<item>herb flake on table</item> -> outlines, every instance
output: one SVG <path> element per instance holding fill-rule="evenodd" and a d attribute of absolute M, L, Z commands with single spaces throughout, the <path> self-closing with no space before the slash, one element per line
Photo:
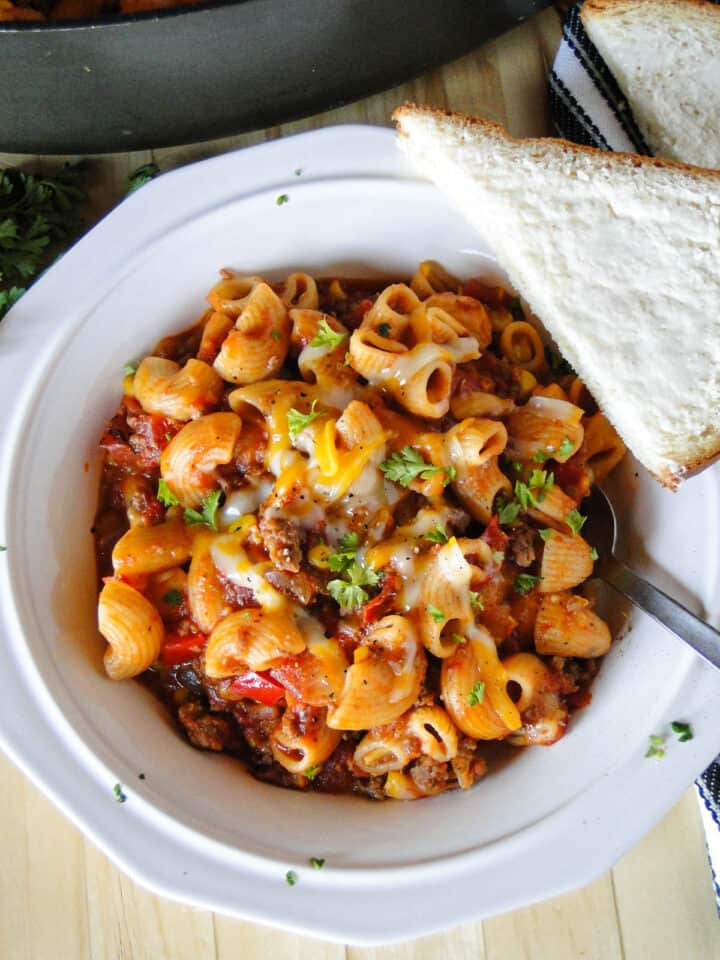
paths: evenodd
<path fill-rule="evenodd" d="M 658 735 L 649 735 L 649 746 L 647 751 L 645 754 L 645 758 L 651 758 L 662 759 L 665 755 L 665 737 Z"/>
<path fill-rule="evenodd" d="M 671 728 L 674 733 L 678 735 L 678 742 L 686 742 L 693 739 L 694 735 L 690 724 L 685 722 L 677 721 L 673 721 L 671 724 Z"/>
<path fill-rule="evenodd" d="M 293 886 L 297 883 L 298 879 L 297 873 L 293 870 L 288 870 L 285 876 L 286 882 L 289 886 Z"/>
<path fill-rule="evenodd" d="M 160 169 L 157 164 L 153 162 L 149 162 L 140 166 L 128 176 L 126 195 L 129 195 L 158 176 Z"/>
<path fill-rule="evenodd" d="M 119 782 L 114 785 L 113 789 L 113 793 L 116 801 L 120 803 L 126 803 L 127 797 L 122 788 L 121 784 Z"/>
<path fill-rule="evenodd" d="M 322 869 L 326 861 L 325 858 L 311 857 L 309 860 L 310 865 L 315 869 L 318 870 Z"/>

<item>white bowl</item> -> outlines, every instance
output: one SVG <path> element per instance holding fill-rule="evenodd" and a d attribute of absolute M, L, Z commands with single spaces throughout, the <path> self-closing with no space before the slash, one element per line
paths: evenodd
<path fill-rule="evenodd" d="M 497 272 L 486 246 L 430 185 L 408 171 L 387 129 L 348 127 L 328 129 L 215 158 L 161 177 L 121 204 L 41 279 L 0 325 L 0 396 L 3 408 L 0 541 L 0 583 L 3 666 L 0 735 L 10 757 L 120 866 L 149 888 L 179 900 L 327 938 L 369 944 L 413 936 L 551 896 L 589 880 L 608 867 L 660 818 L 717 750 L 720 681 L 694 655 L 642 614 L 631 613 L 631 631 L 611 651 L 595 684 L 593 703 L 575 717 L 566 736 L 554 747 L 528 749 L 472 790 L 417 802 L 374 804 L 357 798 L 299 794 L 256 782 L 236 760 L 197 751 L 178 733 L 155 698 L 138 683 L 111 683 L 100 668 L 103 644 L 96 631 L 93 541 L 90 534 L 98 483 L 97 442 L 104 423 L 118 405 L 122 365 L 146 353 L 161 336 L 190 325 L 203 309 L 203 297 L 222 265 L 279 277 L 295 267 L 326 274 L 406 276 L 422 258 L 435 258 L 462 277 Z M 717 616 L 718 470 L 707 471 L 672 496 L 627 462 L 618 481 L 630 554 L 637 568 L 706 615 Z M 692 722 L 696 739 L 686 744 L 671 743 L 663 763 L 644 759 L 649 734 L 661 732 L 674 718 Z M 118 780 L 129 798 L 119 805 L 112 794 Z M 311 855 L 327 859 L 321 872 L 308 867 Z M 300 876 L 293 888 L 284 879 L 290 867 Z"/>

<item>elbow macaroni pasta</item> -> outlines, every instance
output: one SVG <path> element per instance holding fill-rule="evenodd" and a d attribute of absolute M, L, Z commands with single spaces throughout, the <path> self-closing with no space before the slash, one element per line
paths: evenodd
<path fill-rule="evenodd" d="M 509 292 L 471 280 L 464 284 L 433 261 L 424 261 L 409 283 L 376 284 L 295 272 L 279 283 L 226 270 L 207 296 L 209 308 L 192 331 L 165 339 L 126 379 L 125 395 L 101 442 L 106 455 L 96 533 L 102 587 L 97 608 L 108 676 L 120 680 L 144 674 L 173 709 L 194 746 L 245 754 L 256 776 L 300 790 L 354 790 L 375 798 L 414 799 L 472 787 L 487 771 L 484 743 L 499 739 L 512 748 L 555 743 L 612 642 L 609 628 L 577 590 L 592 573 L 594 553 L 580 531 L 582 498 L 623 457 L 623 445 L 578 378 L 553 376 L 536 322 L 521 318 Z"/>

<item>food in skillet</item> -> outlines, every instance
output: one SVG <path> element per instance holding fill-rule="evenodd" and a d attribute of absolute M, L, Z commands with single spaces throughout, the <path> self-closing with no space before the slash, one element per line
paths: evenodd
<path fill-rule="evenodd" d="M 577 590 L 592 573 L 595 554 L 582 536 L 581 500 L 623 457 L 624 447 L 577 377 L 544 344 L 512 294 L 474 279 L 462 284 L 434 263 L 424 262 L 409 284 L 316 279 L 299 272 L 276 284 L 226 271 L 208 295 L 210 307 L 196 327 L 162 341 L 151 355 L 126 372 L 124 398 L 101 439 L 105 460 L 95 532 L 102 585 L 98 609 L 107 673 L 118 680 L 140 675 L 164 699 L 194 746 L 241 755 L 257 777 L 289 787 L 411 799 L 472 786 L 487 770 L 488 743 L 499 740 L 516 747 L 554 744 L 565 732 L 571 713 L 589 701 L 588 687 L 611 640 L 609 628 Z"/>
<path fill-rule="evenodd" d="M 129 14 L 165 9 L 197 3 L 202 0 L 31 0 L 16 2 L 9 0 L 0 0 L 0 21 L 28 21 L 92 19 L 110 15 Z"/>

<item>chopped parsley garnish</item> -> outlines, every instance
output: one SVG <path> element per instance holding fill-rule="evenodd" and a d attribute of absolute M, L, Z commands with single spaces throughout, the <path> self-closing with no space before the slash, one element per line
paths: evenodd
<path fill-rule="evenodd" d="M 293 886 L 297 883 L 298 879 L 297 873 L 293 870 L 288 870 L 285 876 L 286 882 L 289 886 Z"/>
<path fill-rule="evenodd" d="M 690 724 L 685 722 L 673 721 L 671 724 L 672 731 L 678 735 L 679 742 L 686 742 L 693 739 L 693 732 Z"/>
<path fill-rule="evenodd" d="M 523 511 L 527 511 L 529 506 L 537 507 L 538 503 L 535 496 L 528 485 L 521 481 L 516 481 L 514 490 L 517 498 Z"/>
<path fill-rule="evenodd" d="M 309 860 L 310 865 L 315 869 L 318 870 L 322 869 L 326 861 L 325 858 L 311 857 Z"/>
<path fill-rule="evenodd" d="M 389 324 L 385 322 L 381 322 L 377 327 L 377 331 L 379 335 L 385 338 L 390 338 L 391 329 Z"/>
<path fill-rule="evenodd" d="M 483 702 L 485 690 L 485 684 L 481 681 L 477 681 L 469 692 L 466 697 L 467 703 L 471 706 L 477 705 Z"/>
<path fill-rule="evenodd" d="M 466 638 L 461 635 L 457 633 L 452 633 L 451 637 L 456 643 L 461 644 L 466 643 Z"/>
<path fill-rule="evenodd" d="M 434 543 L 443 544 L 447 543 L 450 539 L 444 528 L 438 524 L 437 526 L 426 533 L 424 539 Z"/>
<path fill-rule="evenodd" d="M 498 520 L 500 524 L 505 525 L 512 524 L 517 518 L 521 508 L 519 503 L 515 502 L 511 502 L 503 505 L 498 512 Z"/>
<path fill-rule="evenodd" d="M 307 769 L 304 773 L 304 776 L 309 780 L 314 780 L 322 769 L 322 764 L 317 764 Z"/>
<path fill-rule="evenodd" d="M 469 591 L 470 603 L 472 608 L 477 611 L 484 611 L 484 603 L 480 597 L 478 591 Z"/>
<path fill-rule="evenodd" d="M 116 801 L 120 803 L 124 803 L 127 799 L 126 795 L 123 791 L 122 787 L 120 783 L 115 783 L 113 789 L 113 793 Z"/>
<path fill-rule="evenodd" d="M 493 551 L 491 555 L 494 562 L 500 564 L 504 562 L 505 556 L 504 551 Z"/>
<path fill-rule="evenodd" d="M 5 552 L 7 551 L 7 547 L 4 545 L 0 545 L 0 552 Z"/>
<path fill-rule="evenodd" d="M 517 575 L 513 585 L 515 591 L 523 595 L 530 591 L 538 583 L 543 579 L 541 577 L 525 573 Z"/>
<path fill-rule="evenodd" d="M 220 490 L 216 490 L 207 496 L 202 502 L 202 510 L 200 511 L 188 508 L 185 509 L 184 516 L 185 523 L 189 525 L 196 525 L 203 524 L 215 531 L 218 531 L 217 518 L 217 511 L 219 506 L 219 502 L 222 494 Z"/>
<path fill-rule="evenodd" d="M 368 598 L 368 594 L 364 587 L 369 586 L 377 586 L 380 580 L 380 576 L 364 564 L 353 560 L 343 572 L 346 578 L 345 580 L 337 579 L 328 582 L 328 590 L 330 594 L 342 608 L 350 610 L 359 608 Z"/>
<path fill-rule="evenodd" d="M 294 170 L 294 175 L 297 176 L 301 176 L 302 172 L 302 168 L 299 168 L 299 167 Z"/>
<path fill-rule="evenodd" d="M 428 604 L 426 607 L 428 613 L 432 619 L 436 624 L 442 623 L 446 618 L 444 612 L 432 604 Z"/>
<path fill-rule="evenodd" d="M 280 194 L 276 199 L 276 205 L 281 206 L 289 202 L 289 198 L 288 194 Z"/>
<path fill-rule="evenodd" d="M 325 317 L 322 317 L 318 326 L 318 332 L 309 345 L 312 347 L 320 347 L 327 346 L 334 350 L 346 337 L 348 333 L 342 332 L 338 332 L 332 329 Z"/>
<path fill-rule="evenodd" d="M 164 437 L 165 435 L 165 439 L 168 443 L 173 439 L 173 435 L 170 431 L 166 431 Z"/>
<path fill-rule="evenodd" d="M 657 735 L 650 735 L 649 740 L 649 747 L 645 755 L 646 758 L 654 757 L 657 759 L 663 758 L 665 754 L 665 741 L 664 737 Z"/>
<path fill-rule="evenodd" d="M 550 459 L 554 453 L 554 447 L 549 447 L 547 451 L 539 450 L 533 455 L 533 461 L 537 463 L 543 463 Z"/>
<path fill-rule="evenodd" d="M 552 536 L 554 532 L 552 528 L 545 528 L 538 531 L 541 538 L 543 542 L 547 542 Z"/>
<path fill-rule="evenodd" d="M 128 177 L 126 194 L 129 195 L 153 179 L 160 173 L 160 169 L 157 164 L 151 162 L 143 165 L 138 168 Z"/>
<path fill-rule="evenodd" d="M 139 366 L 139 361 L 132 361 L 124 365 L 122 372 L 124 376 L 134 376 Z"/>
<path fill-rule="evenodd" d="M 271 329 L 270 335 L 274 340 L 279 341 L 281 340 L 282 336 L 282 335 L 281 331 L 277 329 L 273 329 L 272 331 Z"/>
<path fill-rule="evenodd" d="M 545 470 L 533 469 L 529 479 L 529 487 L 536 488 L 542 493 L 549 492 L 554 486 L 554 474 Z"/>
<path fill-rule="evenodd" d="M 583 516 L 576 510 L 572 510 L 565 518 L 568 525 L 574 534 L 579 534 L 588 517 Z"/>
<path fill-rule="evenodd" d="M 565 437 L 562 441 L 558 450 L 558 454 L 562 457 L 566 457 L 573 453 L 575 446 L 569 438 Z"/>
<path fill-rule="evenodd" d="M 179 590 L 175 589 L 171 589 L 164 594 L 162 598 L 167 605 L 171 607 L 177 607 L 181 605 L 183 601 L 183 593 Z"/>
<path fill-rule="evenodd" d="M 510 466 L 514 471 L 518 473 L 522 472 L 523 467 L 522 463 L 515 461 L 511 461 Z"/>
<path fill-rule="evenodd" d="M 359 546 L 359 535 L 356 533 L 350 533 L 342 537 L 339 546 L 339 550 L 335 553 L 328 556 L 328 564 L 331 571 L 338 573 L 343 573 L 348 569 L 355 559 L 355 555 Z"/>
<path fill-rule="evenodd" d="M 179 504 L 179 501 L 170 488 L 165 479 L 161 478 L 158 483 L 157 499 L 164 507 L 171 507 Z"/>
<path fill-rule="evenodd" d="M 595 562 L 599 559 L 599 555 L 597 549 L 594 547 L 592 547 L 590 556 L 592 561 Z"/>
<path fill-rule="evenodd" d="M 292 441 L 294 442 L 302 431 L 311 423 L 326 412 L 322 410 L 316 410 L 317 398 L 312 403 L 310 413 L 304 414 L 294 408 L 290 409 L 287 414 L 287 421 L 289 433 Z"/>
<path fill-rule="evenodd" d="M 437 473 L 444 471 L 448 477 L 448 482 L 456 477 L 454 467 L 442 467 L 426 462 L 420 453 L 411 446 L 405 446 L 400 452 L 396 452 L 380 464 L 380 469 L 389 480 L 396 482 L 406 487 L 419 476 L 423 480 L 427 480 Z"/>

